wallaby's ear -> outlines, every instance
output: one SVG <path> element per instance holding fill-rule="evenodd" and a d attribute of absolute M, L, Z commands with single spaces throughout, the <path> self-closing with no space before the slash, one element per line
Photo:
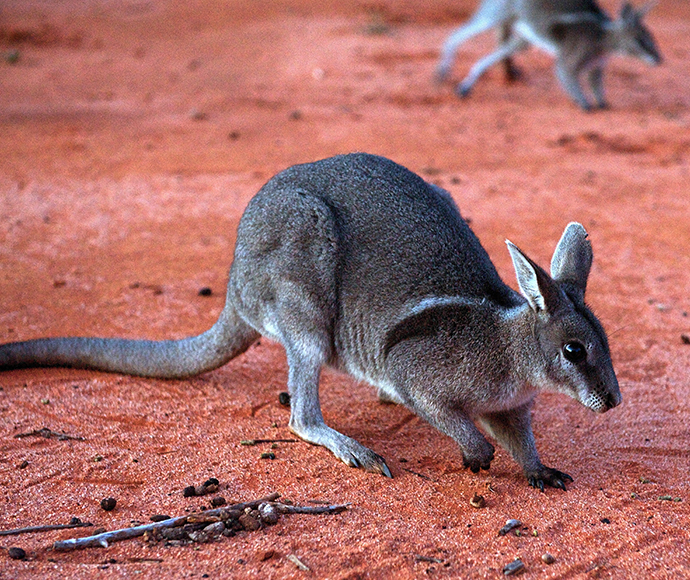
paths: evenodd
<path fill-rule="evenodd" d="M 554 252 L 551 263 L 551 275 L 554 280 L 560 283 L 568 283 L 584 295 L 593 257 L 592 249 L 585 228 L 579 223 L 571 222 L 566 228 Z"/>
<path fill-rule="evenodd" d="M 628 23 L 634 23 L 636 19 L 637 14 L 633 6 L 629 2 L 625 1 L 621 6 L 620 15 L 620 19 Z"/>
<path fill-rule="evenodd" d="M 561 292 L 559 288 L 544 270 L 523 253 L 520 249 L 511 242 L 506 240 L 516 274 L 517 281 L 522 295 L 526 298 L 531 308 L 536 312 L 554 312 L 561 299 Z"/>
<path fill-rule="evenodd" d="M 652 8 L 654 8 L 657 3 L 657 0 L 650 0 L 650 1 L 641 6 L 636 10 L 638 18 L 642 19 L 647 15 Z"/>

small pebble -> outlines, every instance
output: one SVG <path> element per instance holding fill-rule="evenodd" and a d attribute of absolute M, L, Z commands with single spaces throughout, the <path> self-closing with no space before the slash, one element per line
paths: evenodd
<path fill-rule="evenodd" d="M 290 407 L 290 397 L 289 393 L 285 392 L 280 392 L 278 398 L 281 405 L 286 407 Z"/>
<path fill-rule="evenodd" d="M 686 334 L 681 334 L 681 339 L 682 343 L 686 345 L 690 345 L 690 335 Z"/>
<path fill-rule="evenodd" d="M 503 569 L 503 574 L 507 576 L 510 575 L 514 575 L 519 573 L 524 570 L 525 566 L 521 559 L 517 558 L 512 562 L 506 565 Z"/>
<path fill-rule="evenodd" d="M 269 452 L 262 452 L 260 456 L 261 459 L 267 459 L 274 460 L 276 457 L 275 453 Z"/>
<path fill-rule="evenodd" d="M 20 560 L 24 560 L 26 557 L 26 553 L 24 549 L 17 547 L 10 547 L 8 550 L 8 554 L 11 559 Z"/>
<path fill-rule="evenodd" d="M 226 504 L 226 500 L 224 497 L 220 496 L 216 496 L 210 500 L 210 503 L 212 507 L 219 507 Z"/>
<path fill-rule="evenodd" d="M 107 511 L 111 511 L 115 509 L 117 502 L 115 498 L 109 497 L 101 500 L 100 505 L 103 510 Z"/>
<path fill-rule="evenodd" d="M 541 556 L 542 561 L 546 564 L 549 565 L 555 563 L 556 559 L 554 556 L 549 553 L 546 553 Z"/>
<path fill-rule="evenodd" d="M 499 530 L 498 535 L 503 536 L 507 534 L 512 530 L 522 525 L 522 521 L 515 519 L 509 519 L 503 527 Z"/>
<path fill-rule="evenodd" d="M 17 468 L 20 469 L 24 469 L 29 466 L 29 462 L 26 460 L 23 461 L 17 465 Z"/>
<path fill-rule="evenodd" d="M 272 505 L 268 503 L 261 503 L 258 509 L 260 516 L 262 522 L 267 525 L 273 525 L 277 523 L 279 519 L 279 514 L 276 508 Z"/>
<path fill-rule="evenodd" d="M 8 51 L 4 54 L 4 60 L 9 64 L 15 64 L 19 61 L 20 57 L 20 53 L 19 50 L 13 49 Z"/>
<path fill-rule="evenodd" d="M 485 507 L 486 503 L 485 497 L 476 493 L 475 493 L 473 497 L 471 498 L 469 502 L 472 507 L 479 509 Z"/>
<path fill-rule="evenodd" d="M 209 287 L 202 287 L 198 292 L 199 297 L 200 296 L 207 297 L 212 295 L 212 289 Z"/>
<path fill-rule="evenodd" d="M 196 496 L 196 490 L 195 486 L 191 485 L 184 488 L 183 493 L 183 497 L 192 497 Z"/>
<path fill-rule="evenodd" d="M 171 519 L 171 516 L 161 514 L 151 515 L 150 520 L 153 522 L 158 522 L 165 521 Z"/>

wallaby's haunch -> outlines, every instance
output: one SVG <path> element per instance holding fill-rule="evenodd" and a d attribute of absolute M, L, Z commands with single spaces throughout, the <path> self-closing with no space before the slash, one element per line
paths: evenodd
<path fill-rule="evenodd" d="M 653 4 L 635 10 L 628 2 L 623 4 L 619 18 L 613 21 L 593 0 L 484 0 L 470 20 L 450 35 L 443 47 L 437 73 L 438 80 L 443 81 L 450 72 L 457 49 L 463 42 L 476 35 L 493 28 L 498 29 L 499 45 L 497 50 L 475 63 L 467 77 L 456 87 L 458 96 L 466 97 L 476 82 L 487 69 L 501 61 L 506 65 L 506 76 L 512 80 L 518 73 L 509 57 L 532 44 L 554 55 L 556 75 L 564 89 L 581 108 L 588 111 L 592 106 L 580 86 L 580 77 L 585 73 L 598 108 L 607 107 L 603 86 L 603 70 L 607 57 L 613 53 L 626 54 L 655 65 L 662 60 L 652 35 L 643 22 L 643 18 Z"/>
<path fill-rule="evenodd" d="M 456 441 L 462 449 L 464 464 L 474 472 L 489 468 L 495 450 L 474 424 L 477 420 L 520 464 L 530 484 L 543 490 L 545 484 L 564 489 L 568 475 L 540 463 L 531 427 L 530 406 L 538 390 L 566 393 L 599 414 L 621 403 L 604 329 L 583 301 L 593 253 L 584 228 L 575 222 L 568 225 L 553 255 L 550 276 L 508 241 L 522 296 L 503 283 L 483 247 L 465 222 L 448 193 L 389 160 L 366 154 L 352 154 L 292 167 L 273 177 L 251 200 L 240 222 L 224 309 L 214 327 L 199 336 L 175 341 L 74 338 L 40 339 L 0 346 L 0 369 L 40 366 L 70 366 L 152 377 L 183 378 L 217 368 L 247 349 L 261 334 L 283 344 L 289 364 L 288 384 L 291 395 L 290 429 L 306 441 L 326 447 L 347 464 L 391 476 L 383 457 L 324 424 L 319 401 L 319 375 L 325 364 L 375 385 L 381 399 L 403 404 Z"/>

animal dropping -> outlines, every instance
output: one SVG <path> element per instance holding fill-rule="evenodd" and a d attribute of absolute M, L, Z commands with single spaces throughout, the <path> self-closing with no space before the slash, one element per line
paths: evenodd
<path fill-rule="evenodd" d="M 319 377 L 325 364 L 374 385 L 382 400 L 403 404 L 457 442 L 465 464 L 473 473 L 490 467 L 495 450 L 477 425 L 511 453 L 532 486 L 564 488 L 571 476 L 542 464 L 532 434 L 530 408 L 538 391 L 564 392 L 598 414 L 619 405 L 621 398 L 604 329 L 583 301 L 593 255 L 586 231 L 579 223 L 569 223 L 555 249 L 549 275 L 511 242 L 507 242 L 521 293 L 512 290 L 501 279 L 483 247 L 462 217 L 450 194 L 388 159 L 366 154 L 351 154 L 291 167 L 269 180 L 249 203 L 239 225 L 224 310 L 212 328 L 196 337 L 164 341 L 88 338 L 47 338 L 0 345 L 0 369 L 63 366 L 178 380 L 213 370 L 241 354 L 263 335 L 284 345 L 289 367 L 290 429 L 305 441 L 325 447 L 348 465 L 392 476 L 383 457 L 325 424 L 319 402 Z"/>
<path fill-rule="evenodd" d="M 520 75 L 511 57 L 532 44 L 555 57 L 555 73 L 561 85 L 575 103 L 585 111 L 593 108 L 581 87 L 581 77 L 586 77 L 598 108 L 607 108 L 603 85 L 604 67 L 609 56 L 616 53 L 635 57 L 653 65 L 661 63 L 662 59 L 652 35 L 642 20 L 654 3 L 649 3 L 637 9 L 627 2 L 623 4 L 618 19 L 613 19 L 598 6 L 595 0 L 483 0 L 470 20 L 451 34 L 444 44 L 436 73 L 437 79 L 442 82 L 449 76 L 458 48 L 467 40 L 492 28 L 497 31 L 499 46 L 494 52 L 476 62 L 466 77 L 455 89 L 460 97 L 467 97 L 477 81 L 490 67 L 503 62 L 507 79 L 512 80 Z"/>

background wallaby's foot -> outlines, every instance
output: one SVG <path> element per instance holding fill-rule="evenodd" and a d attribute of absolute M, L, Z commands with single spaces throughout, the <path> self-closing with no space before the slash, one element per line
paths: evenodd
<path fill-rule="evenodd" d="M 458 97 L 463 98 L 468 97 L 472 89 L 472 85 L 461 82 L 456 87 L 454 92 Z"/>
<path fill-rule="evenodd" d="M 324 424 L 305 427 L 297 427 L 291 423 L 290 428 L 298 436 L 308 442 L 326 447 L 339 459 L 351 467 L 362 468 L 368 472 L 379 473 L 392 479 L 392 475 L 383 457 L 382 457 L 353 439 L 342 434 Z"/>
<path fill-rule="evenodd" d="M 505 79 L 509 83 L 515 82 L 523 78 L 523 74 L 522 69 L 514 64 L 513 60 L 509 58 L 505 58 L 503 62 Z"/>
<path fill-rule="evenodd" d="M 564 491 L 566 491 L 565 481 L 574 482 L 573 478 L 568 474 L 552 468 L 541 465 L 539 468 L 531 470 L 525 470 L 525 474 L 527 478 L 529 485 L 543 492 L 546 486 L 562 489 Z"/>

